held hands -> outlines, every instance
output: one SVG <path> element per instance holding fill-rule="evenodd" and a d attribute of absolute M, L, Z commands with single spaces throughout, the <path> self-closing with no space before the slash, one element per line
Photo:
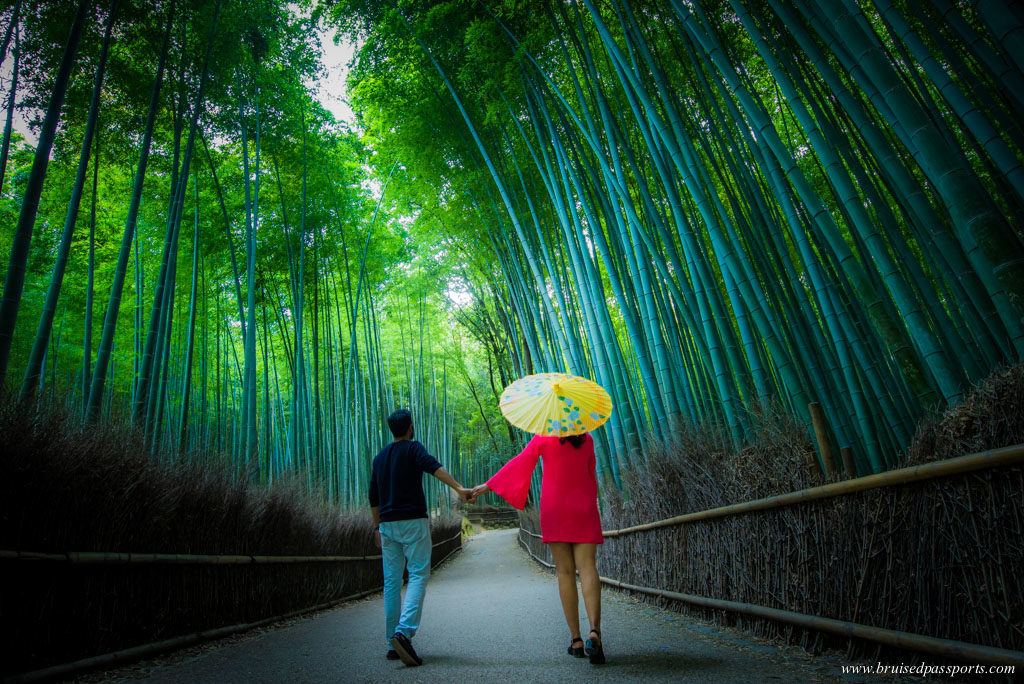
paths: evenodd
<path fill-rule="evenodd" d="M 459 496 L 462 501 L 470 504 L 475 503 L 476 498 L 473 494 L 473 490 L 468 488 L 463 487 L 459 486 L 456 490 Z"/>
<path fill-rule="evenodd" d="M 472 488 L 468 488 L 460 486 L 456 488 L 456 490 L 461 500 L 467 503 L 472 504 L 476 503 L 478 497 L 490 491 L 490 489 L 485 483 Z"/>

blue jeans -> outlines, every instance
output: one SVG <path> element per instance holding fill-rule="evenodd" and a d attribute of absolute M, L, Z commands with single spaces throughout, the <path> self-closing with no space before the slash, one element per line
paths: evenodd
<path fill-rule="evenodd" d="M 423 518 L 379 523 L 382 545 L 384 587 L 383 591 L 386 625 L 386 637 L 388 641 L 397 630 L 411 640 L 418 629 L 421 616 L 426 584 L 430 574 L 432 547 L 429 520 Z M 404 601 L 400 601 L 403 579 L 403 568 L 407 562 L 409 578 Z"/>

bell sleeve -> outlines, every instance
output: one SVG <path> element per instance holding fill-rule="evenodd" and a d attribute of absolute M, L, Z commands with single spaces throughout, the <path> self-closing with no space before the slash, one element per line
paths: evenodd
<path fill-rule="evenodd" d="M 525 506 L 530 486 L 531 477 L 540 456 L 540 451 L 538 443 L 539 437 L 535 435 L 521 453 L 509 461 L 485 483 L 495 493 L 517 509 L 522 510 Z"/>

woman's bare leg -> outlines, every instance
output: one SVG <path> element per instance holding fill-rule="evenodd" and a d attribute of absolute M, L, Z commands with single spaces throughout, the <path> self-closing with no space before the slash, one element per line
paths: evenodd
<path fill-rule="evenodd" d="M 576 566 L 571 542 L 550 542 L 549 546 L 556 568 L 559 593 L 566 621 L 570 631 L 572 639 L 580 638 L 580 632 L 578 606 L 578 597 L 576 585 Z"/>
<path fill-rule="evenodd" d="M 599 632 L 601 616 L 601 587 L 599 575 L 596 566 L 596 551 L 597 545 L 592 543 L 571 544 L 575 566 L 579 573 L 584 602 L 591 629 Z M 601 641 L 597 634 L 596 642 L 600 645 Z"/>

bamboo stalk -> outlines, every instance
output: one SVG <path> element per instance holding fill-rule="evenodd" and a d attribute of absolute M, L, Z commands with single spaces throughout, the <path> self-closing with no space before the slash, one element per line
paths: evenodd
<path fill-rule="evenodd" d="M 824 412 L 820 403 L 813 402 L 808 405 L 808 410 L 812 420 L 813 427 L 826 477 L 829 478 L 833 477 L 836 471 L 834 455 L 829 438 L 828 424 Z"/>
<path fill-rule="evenodd" d="M 848 478 L 856 478 L 857 474 L 852 447 L 848 446 L 844 446 L 840 448 L 841 457 L 844 467 L 844 469 Z"/>

